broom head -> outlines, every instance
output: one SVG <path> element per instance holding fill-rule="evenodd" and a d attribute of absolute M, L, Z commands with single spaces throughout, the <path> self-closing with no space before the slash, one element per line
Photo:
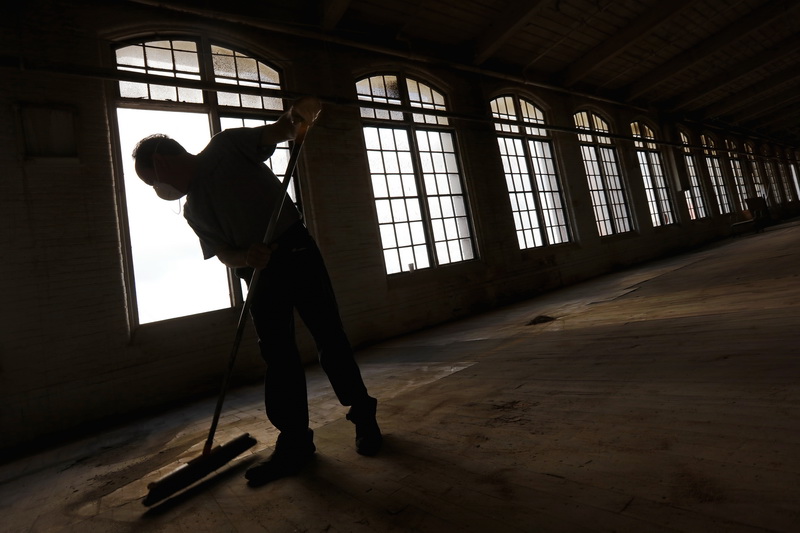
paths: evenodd
<path fill-rule="evenodd" d="M 215 447 L 208 453 L 193 459 L 173 472 L 148 485 L 149 492 L 143 501 L 144 505 L 149 507 L 188 487 L 229 462 L 242 453 L 256 444 L 257 440 L 247 433 L 223 445 Z"/>

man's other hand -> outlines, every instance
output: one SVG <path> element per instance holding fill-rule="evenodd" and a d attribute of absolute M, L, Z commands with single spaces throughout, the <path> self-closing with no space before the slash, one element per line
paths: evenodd
<path fill-rule="evenodd" d="M 249 247 L 246 253 L 246 265 L 253 268 L 261 269 L 267 266 L 271 257 L 272 249 L 263 243 L 256 243 Z"/>

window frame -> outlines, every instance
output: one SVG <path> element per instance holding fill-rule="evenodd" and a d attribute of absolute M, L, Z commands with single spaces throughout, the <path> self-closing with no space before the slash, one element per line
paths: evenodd
<path fill-rule="evenodd" d="M 716 140 L 708 134 L 701 134 L 701 142 L 703 149 L 704 159 L 706 163 L 706 170 L 709 176 L 717 205 L 718 212 L 722 215 L 729 215 L 733 213 L 733 208 L 730 197 L 730 193 L 723 174 L 721 158 Z"/>
<path fill-rule="evenodd" d="M 233 45 L 223 39 L 212 38 L 202 32 L 175 32 L 167 34 L 153 34 L 115 40 L 110 45 L 110 62 L 120 75 L 110 92 L 109 104 L 113 112 L 113 136 L 118 158 L 130 158 L 130 154 L 121 153 L 116 115 L 116 109 L 160 110 L 173 112 L 202 113 L 208 117 L 210 137 L 222 131 L 222 121 L 228 119 L 272 122 L 285 112 L 283 101 L 286 74 L 263 53 L 254 53 L 245 47 Z M 196 45 L 197 63 L 196 76 L 171 76 L 152 73 L 129 68 L 119 68 L 117 51 L 126 47 L 160 42 L 192 42 Z M 126 197 L 121 159 L 115 166 L 118 179 L 116 189 L 120 230 L 129 325 L 131 333 L 141 326 L 154 322 L 140 323 L 131 233 L 129 227 L 128 201 Z M 277 86 L 266 88 L 257 83 L 243 84 L 221 83 L 214 72 L 213 51 L 215 47 L 229 50 L 267 66 L 275 72 L 279 81 Z M 181 101 L 126 97 L 121 92 L 121 83 L 145 84 L 150 85 L 172 85 L 202 94 L 200 101 Z M 218 94 L 230 86 L 232 92 L 257 96 L 277 102 L 281 107 L 237 107 L 220 104 Z M 243 282 L 226 267 L 230 306 L 218 310 L 240 307 L 244 300 Z M 288 189 L 300 209 L 302 204 L 302 193 L 296 172 Z M 156 321 L 189 317 L 208 311 L 202 311 Z M 276 150 L 288 153 L 288 143 L 282 143 Z M 155 69 L 168 74 L 169 69 Z M 133 76 L 127 76 L 125 72 L 131 72 Z M 276 175 L 282 178 L 282 174 L 276 171 Z"/>
<path fill-rule="evenodd" d="M 635 140 L 634 144 L 646 194 L 651 221 L 654 227 L 668 226 L 676 223 L 675 209 L 673 203 L 665 162 L 663 155 L 655 142 L 656 137 L 653 129 L 646 121 L 638 120 L 631 123 L 631 130 Z"/>
<path fill-rule="evenodd" d="M 748 188 L 741 159 L 739 155 L 738 146 L 734 140 L 727 138 L 723 140 L 734 186 L 733 189 L 736 194 L 739 210 L 747 210 L 747 206 L 745 200 L 749 197 Z"/>
<path fill-rule="evenodd" d="M 632 233 L 635 229 L 630 202 L 617 148 L 611 137 L 613 133 L 608 121 L 599 114 L 591 110 L 579 110 L 572 114 L 573 122 L 578 130 L 577 136 L 580 149 L 598 233 L 602 237 Z M 618 188 L 609 187 L 609 176 L 605 168 L 612 163 L 617 175 L 610 177 L 618 180 Z M 586 126 L 581 126 L 577 116 L 586 114 Z M 596 165 L 597 174 L 590 173 L 590 161 Z M 605 160 L 603 155 L 613 154 L 613 160 Z M 613 193 L 617 194 L 619 201 L 612 203 Z M 588 162 L 586 156 L 588 152 L 595 157 Z M 619 228 L 621 221 L 627 227 Z M 606 129 L 600 128 L 598 123 L 602 123 Z M 601 209 L 605 218 L 599 217 Z M 598 184 L 603 188 L 594 188 Z M 595 181 L 599 176 L 600 182 Z"/>
<path fill-rule="evenodd" d="M 450 122 L 446 93 L 426 79 L 397 71 L 377 71 L 358 77 L 355 81 L 360 107 L 361 120 L 377 224 L 386 275 L 393 276 L 433 270 L 478 260 L 479 254 L 469 190 L 459 147 L 458 131 Z M 394 196 L 392 190 L 398 191 L 396 173 L 386 171 L 386 154 L 394 152 L 387 146 L 384 150 L 381 135 L 388 137 L 389 131 L 396 145 L 398 131 L 405 133 L 400 145 L 408 156 L 396 156 L 399 164 L 410 164 L 410 172 L 401 172 L 413 181 L 413 195 L 407 195 L 406 191 L 412 190 L 411 183 L 403 185 L 403 194 Z M 411 99 L 409 84 L 414 84 L 419 91 L 419 99 Z M 373 89 L 373 80 L 382 79 L 382 91 Z M 386 81 L 394 79 L 396 94 L 392 92 Z M 375 136 L 379 141 L 376 149 L 373 144 Z M 419 263 L 423 250 L 425 262 Z M 368 92 L 358 91 L 366 85 Z M 445 184 L 442 174 L 449 176 Z M 408 222 L 409 232 L 404 231 Z M 412 197 L 416 203 L 408 202 Z M 389 216 L 385 214 L 388 206 Z"/>
<path fill-rule="evenodd" d="M 691 220 L 698 220 L 709 217 L 709 213 L 707 205 L 707 199 L 700 176 L 696 153 L 692 146 L 690 134 L 681 128 L 679 131 L 679 136 L 682 144 L 681 148 L 688 174 L 690 187 L 684 191 L 684 195 Z"/>
<path fill-rule="evenodd" d="M 555 150 L 555 143 L 544 126 L 545 111 L 533 101 L 517 93 L 506 93 L 493 98 L 489 102 L 504 171 L 511 211 L 514 218 L 518 244 L 521 250 L 566 244 L 573 240 L 569 213 L 567 207 L 564 188 Z M 508 148 L 508 141 L 520 141 L 514 144 L 514 154 L 504 154 L 504 147 Z M 513 118 L 508 112 L 508 107 L 504 99 L 510 99 L 513 107 Z M 542 156 L 544 150 L 533 150 L 534 146 L 546 147 L 549 157 Z M 552 167 L 549 172 L 536 172 L 543 165 Z M 523 103 L 534 111 L 534 117 L 524 111 Z M 545 181 L 550 181 L 550 187 L 545 191 L 543 185 Z M 506 111 L 502 114 L 499 109 L 501 100 Z M 526 209 L 519 208 L 521 196 Z M 517 165 L 520 171 L 511 172 Z M 521 183 L 516 183 L 517 174 Z M 555 218 L 556 224 L 550 223 Z"/>

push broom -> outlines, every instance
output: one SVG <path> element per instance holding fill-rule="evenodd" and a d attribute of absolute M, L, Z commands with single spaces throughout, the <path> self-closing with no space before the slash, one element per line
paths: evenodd
<path fill-rule="evenodd" d="M 252 295 L 260 273 L 260 269 L 255 269 L 250 282 L 248 292 L 239 317 L 236 333 L 209 432 L 201 455 L 191 460 L 171 473 L 148 485 L 149 491 L 143 501 L 144 506 L 151 506 L 171 496 L 195 483 L 226 464 L 258 442 L 248 432 L 223 445 L 213 446 L 215 433 L 217 428 L 225 395 L 227 390 L 247 319 Z M 311 123 L 303 122 L 298 127 L 283 180 L 281 199 L 277 209 L 273 209 L 265 234 L 263 242 L 268 245 L 272 240 L 278 218 L 285 202 L 287 188 L 297 162 L 306 134 L 316 118 L 315 114 Z"/>

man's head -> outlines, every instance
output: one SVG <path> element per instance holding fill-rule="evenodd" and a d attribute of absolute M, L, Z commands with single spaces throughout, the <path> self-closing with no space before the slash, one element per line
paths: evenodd
<path fill-rule="evenodd" d="M 161 199 L 174 200 L 186 194 L 194 170 L 189 163 L 192 156 L 178 142 L 164 134 L 154 134 L 143 139 L 137 144 L 132 153 L 135 163 L 135 169 L 137 174 L 144 183 L 153 187 Z"/>

